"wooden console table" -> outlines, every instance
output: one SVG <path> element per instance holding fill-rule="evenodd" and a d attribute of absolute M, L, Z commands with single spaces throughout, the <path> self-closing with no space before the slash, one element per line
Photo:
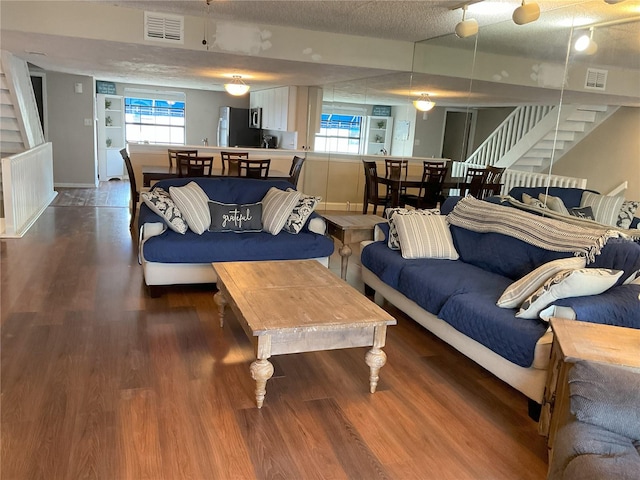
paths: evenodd
<path fill-rule="evenodd" d="M 567 380 L 568 372 L 577 361 L 584 360 L 609 364 L 640 368 L 640 330 L 579 321 L 553 318 L 551 324 L 554 334 L 548 377 L 544 395 L 539 427 L 539 433 L 548 437 L 548 444 L 551 458 L 555 436 L 559 426 L 565 422 L 569 414 L 569 386 Z"/>
<path fill-rule="evenodd" d="M 341 278 L 346 281 L 346 276 L 348 264 L 348 260 L 352 253 L 349 244 L 355 243 L 366 240 L 372 240 L 375 225 L 387 222 L 387 220 L 376 215 L 351 215 L 322 215 L 326 221 L 327 225 L 328 234 L 338 239 L 342 244 L 338 254 L 341 256 Z"/>

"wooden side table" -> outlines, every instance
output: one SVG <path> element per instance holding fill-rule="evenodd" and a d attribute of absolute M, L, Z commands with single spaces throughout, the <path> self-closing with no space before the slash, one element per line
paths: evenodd
<path fill-rule="evenodd" d="M 567 380 L 568 372 L 577 361 L 586 360 L 608 364 L 640 368 L 640 330 L 579 321 L 553 318 L 551 322 L 554 336 L 548 373 L 539 425 L 539 433 L 548 437 L 549 454 L 551 459 L 555 437 L 558 427 L 565 422 L 569 414 L 569 386 Z"/>
<path fill-rule="evenodd" d="M 339 251 L 341 258 L 341 278 L 345 281 L 348 265 L 348 260 L 352 253 L 349 244 L 367 240 L 372 240 L 375 225 L 386 222 L 385 219 L 376 215 L 322 215 L 326 222 L 329 235 L 334 237 L 341 241 L 342 245 Z"/>

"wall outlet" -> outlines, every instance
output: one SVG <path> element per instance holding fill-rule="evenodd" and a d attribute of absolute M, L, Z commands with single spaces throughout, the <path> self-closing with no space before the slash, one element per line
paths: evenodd
<path fill-rule="evenodd" d="M 91 118 L 85 118 L 84 121 L 84 126 L 92 126 L 93 124 L 93 122 Z"/>

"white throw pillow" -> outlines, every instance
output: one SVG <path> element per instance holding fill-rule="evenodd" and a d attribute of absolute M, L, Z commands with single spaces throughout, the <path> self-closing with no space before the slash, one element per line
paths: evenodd
<path fill-rule="evenodd" d="M 182 187 L 177 187 L 173 186 L 169 187 L 169 192 L 171 197 L 182 213 L 190 229 L 195 233 L 199 235 L 208 230 L 211 223 L 211 218 L 208 203 L 209 200 L 206 194 L 198 184 L 193 181 Z"/>
<path fill-rule="evenodd" d="M 298 203 L 301 195 L 298 191 L 286 191 L 280 190 L 272 186 L 262 200 L 262 217 L 263 231 L 267 231 L 273 235 L 277 235 L 283 228 L 287 220 Z"/>
<path fill-rule="evenodd" d="M 395 250 L 400 250 L 400 246 L 397 229 L 393 217 L 394 214 L 403 215 L 440 215 L 440 210 L 436 208 L 434 209 L 414 209 L 410 210 L 402 207 L 395 207 L 385 209 L 385 217 L 388 221 L 389 225 L 388 248 Z"/>
<path fill-rule="evenodd" d="M 538 318 L 541 311 L 558 299 L 594 295 L 602 293 L 614 285 L 624 272 L 620 270 L 589 268 L 572 270 L 565 270 L 548 279 L 540 288 L 524 301 L 515 317 L 531 319 Z"/>
<path fill-rule="evenodd" d="M 288 218 L 283 228 L 286 232 L 294 234 L 298 234 L 302 229 L 307 220 L 318 204 L 321 200 L 321 197 L 311 196 L 301 193 L 299 201 Z M 287 192 L 294 192 L 296 191 L 288 187 Z"/>
<path fill-rule="evenodd" d="M 187 223 L 179 209 L 175 204 L 168 193 L 162 188 L 158 187 L 148 192 L 142 192 L 141 197 L 145 204 L 155 213 L 163 218 L 169 227 L 174 231 L 181 234 L 185 234 L 188 229 Z"/>
<path fill-rule="evenodd" d="M 547 208 L 545 204 L 538 199 L 531 196 L 526 193 L 522 193 L 522 202 L 526 204 L 527 205 L 536 207 L 541 208 Z"/>
<path fill-rule="evenodd" d="M 543 194 L 542 193 L 538 195 L 538 200 L 545 204 L 546 204 L 547 208 L 551 210 L 565 215 L 569 215 L 569 212 L 564 204 L 563 200 L 561 198 Z"/>
<path fill-rule="evenodd" d="M 623 285 L 632 284 L 639 284 L 640 282 L 640 270 L 635 270 L 623 283 Z"/>
<path fill-rule="evenodd" d="M 554 260 L 546 263 L 540 266 L 507 287 L 497 302 L 496 305 L 502 308 L 514 308 L 518 307 L 548 279 L 563 270 L 570 270 L 584 268 L 586 264 L 586 257 L 570 257 Z"/>
<path fill-rule="evenodd" d="M 607 196 L 585 191 L 582 195 L 580 207 L 591 206 L 594 215 L 595 221 L 606 225 L 615 226 L 618 219 L 618 215 L 625 198 L 618 196 Z"/>
<path fill-rule="evenodd" d="M 622 204 L 617 216 L 616 226 L 625 229 L 629 229 L 634 217 L 637 210 L 640 205 L 640 201 L 624 201 Z"/>
<path fill-rule="evenodd" d="M 401 250 L 402 257 L 406 259 L 425 258 L 447 259 L 454 260 L 460 258 L 453 242 L 446 216 L 440 215 L 404 215 L 395 213 L 392 217 L 396 224 Z"/>

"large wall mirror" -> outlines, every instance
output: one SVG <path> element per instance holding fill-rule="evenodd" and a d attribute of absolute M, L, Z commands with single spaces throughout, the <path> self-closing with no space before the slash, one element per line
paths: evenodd
<path fill-rule="evenodd" d="M 324 152 L 312 145 L 312 156 L 318 164 L 317 184 L 330 209 L 333 205 L 361 203 L 364 179 L 361 159 L 368 155 L 386 155 L 416 159 L 443 157 L 462 163 L 472 155 L 487 156 L 506 148 L 535 129 L 535 136 L 544 131 L 535 148 L 519 147 L 501 160 L 500 166 L 542 178 L 553 176 L 585 179 L 588 187 L 606 193 L 616 192 L 640 200 L 640 154 L 637 136 L 640 117 L 640 55 L 629 57 L 629 47 L 640 48 L 640 12 L 633 12 L 634 2 L 610 5 L 600 0 L 592 0 L 568 7 L 542 11 L 544 20 L 525 25 L 514 25 L 509 11 L 503 22 L 481 27 L 477 35 L 464 38 L 452 34 L 416 43 L 412 71 L 396 73 L 323 86 L 323 113 L 338 121 L 360 116 L 375 119 L 380 107 L 392 107 L 391 148 L 378 147 L 386 137 L 375 131 L 379 126 L 362 122 L 366 146 L 359 145 L 361 157 L 348 157 L 324 145 Z M 590 55 L 576 51 L 573 46 L 580 35 L 591 33 L 599 48 Z M 428 112 L 417 111 L 413 104 L 423 92 L 437 105 Z M 464 168 L 452 171 L 454 175 L 464 175 Z M 594 11 L 604 20 L 594 23 Z M 582 136 L 586 138 L 578 143 L 571 140 Z"/>

